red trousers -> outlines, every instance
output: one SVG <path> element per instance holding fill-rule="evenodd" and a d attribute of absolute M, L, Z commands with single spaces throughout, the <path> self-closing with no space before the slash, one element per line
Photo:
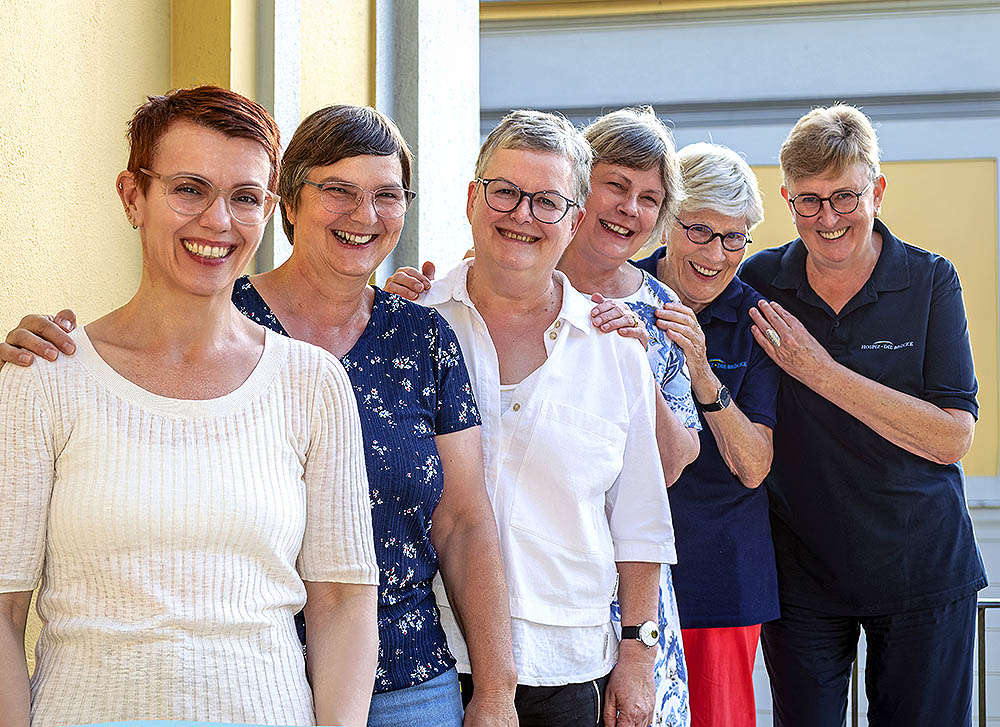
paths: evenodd
<path fill-rule="evenodd" d="M 755 705 L 752 676 L 760 629 L 760 624 L 751 626 L 722 628 L 682 629 L 683 646 L 688 672 L 689 701 L 693 727 L 756 727 Z"/>

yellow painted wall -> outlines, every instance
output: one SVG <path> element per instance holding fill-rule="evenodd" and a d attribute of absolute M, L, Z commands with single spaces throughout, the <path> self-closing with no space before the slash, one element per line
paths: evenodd
<path fill-rule="evenodd" d="M 171 0 L 171 31 L 170 86 L 176 88 L 204 84 L 212 84 L 231 89 L 250 98 L 256 98 L 257 29 L 256 20 L 257 7 L 253 0 Z"/>
<path fill-rule="evenodd" d="M 338 0 L 335 4 L 325 0 L 301 0 L 301 35 L 300 98 L 302 118 L 324 106 L 341 103 L 368 105 L 373 104 L 374 19 L 373 0 Z"/>
<path fill-rule="evenodd" d="M 170 0 L 136 0 L 116 4 L 111 12 L 103 0 L 57 0 L 42 4 L 1 0 L 0 46 L 3 50 L 0 71 L 0 185 L 5 209 L 0 217 L 0 332 L 6 332 L 27 312 L 49 311 L 72 305 L 85 323 L 126 302 L 138 285 L 140 259 L 138 234 L 127 224 L 114 188 L 115 178 L 126 163 L 125 123 L 147 94 L 167 91 L 170 81 Z M 33 647 L 40 626 L 32 608 L 26 635 L 29 665 L 33 670 Z"/>
<path fill-rule="evenodd" d="M 998 271 L 997 164 L 991 160 L 954 160 L 884 163 L 881 168 L 888 182 L 881 217 L 900 239 L 943 255 L 956 265 L 963 287 L 979 385 L 980 417 L 976 428 L 975 443 L 963 462 L 967 475 L 994 476 L 998 474 L 998 441 L 1000 437 L 1000 393 L 998 389 Z M 752 252 L 782 244 L 797 237 L 787 206 L 780 194 L 781 175 L 777 166 L 755 167 L 765 198 L 765 220 L 753 233 Z"/>

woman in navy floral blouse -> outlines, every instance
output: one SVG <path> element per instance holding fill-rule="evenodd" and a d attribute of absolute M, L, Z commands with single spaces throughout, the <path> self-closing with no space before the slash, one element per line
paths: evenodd
<path fill-rule="evenodd" d="M 516 724 L 512 697 L 516 680 L 511 652 L 508 601 L 494 520 L 484 486 L 479 418 L 459 344 L 449 325 L 435 312 L 368 285 L 371 275 L 397 243 L 412 194 L 409 190 L 411 158 L 404 139 L 390 119 L 369 107 L 333 106 L 317 111 L 304 120 L 292 138 L 283 159 L 279 181 L 283 227 L 294 248 L 291 257 L 276 270 L 236 281 L 233 302 L 250 318 L 278 332 L 316 344 L 341 358 L 356 393 L 365 442 L 375 542 L 380 571 L 378 624 L 380 647 L 369 725 L 460 725 L 463 719 L 453 658 L 448 650 L 431 587 L 439 567 L 452 604 L 458 606 L 477 674 L 476 698 L 465 714 L 465 724 Z M 480 700 L 480 682 L 488 685 Z"/>

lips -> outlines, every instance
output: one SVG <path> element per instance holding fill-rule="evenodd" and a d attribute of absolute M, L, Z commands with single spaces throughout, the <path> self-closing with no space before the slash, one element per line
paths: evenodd
<path fill-rule="evenodd" d="M 689 260 L 689 265 L 699 274 L 705 277 L 712 278 L 716 277 L 721 271 L 719 270 L 713 270 L 709 268 L 704 267 L 693 262 Z"/>
<path fill-rule="evenodd" d="M 599 221 L 602 226 L 609 231 L 624 238 L 628 238 L 635 234 L 633 231 L 619 225 L 601 219 Z"/>
<path fill-rule="evenodd" d="M 333 235 L 346 244 L 354 246 L 365 246 L 378 236 L 375 234 L 358 234 L 340 230 L 332 230 Z"/>
<path fill-rule="evenodd" d="M 517 233 L 513 231 L 507 230 L 497 227 L 496 229 L 501 236 L 508 239 L 530 244 L 538 241 L 541 237 L 532 236 L 521 233 Z"/>
<path fill-rule="evenodd" d="M 215 260 L 228 257 L 235 250 L 235 245 L 197 243 L 187 240 L 182 240 L 182 244 L 187 251 L 196 257 L 208 260 Z"/>

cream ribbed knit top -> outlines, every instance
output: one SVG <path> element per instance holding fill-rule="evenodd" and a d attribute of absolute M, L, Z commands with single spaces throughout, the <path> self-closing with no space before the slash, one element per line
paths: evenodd
<path fill-rule="evenodd" d="M 373 546 L 368 493 L 356 401 L 340 362 L 319 348 L 267 332 L 263 355 L 248 380 L 230 394 L 211 400 L 174 400 L 149 393 L 117 374 L 98 354 L 81 327 L 73 335 L 78 353 L 24 369 L 8 365 L 0 369 L 0 592 L 29 591 L 42 579 L 37 609 L 43 623 L 32 686 L 32 727 L 119 720 L 164 719 L 301 725 L 314 723 L 312 698 L 292 617 L 305 602 L 304 580 L 376 584 L 378 571 Z"/>

